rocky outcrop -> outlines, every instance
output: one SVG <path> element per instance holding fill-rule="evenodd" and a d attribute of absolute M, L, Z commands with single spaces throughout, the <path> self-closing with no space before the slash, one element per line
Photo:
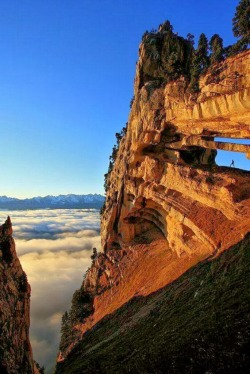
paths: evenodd
<path fill-rule="evenodd" d="M 108 315 L 117 323 L 116 315 L 123 312 L 133 298 L 148 298 L 155 292 L 178 280 L 189 269 L 204 261 L 214 261 L 244 238 L 250 230 L 250 173 L 239 169 L 216 166 L 216 149 L 232 150 L 245 153 L 249 158 L 249 146 L 222 142 L 213 138 L 250 138 L 249 71 L 250 51 L 244 52 L 210 68 L 206 75 L 201 77 L 199 83 L 200 91 L 194 94 L 189 88 L 188 67 L 183 63 L 189 59 L 190 47 L 184 39 L 172 34 L 174 51 L 183 48 L 180 59 L 183 70 L 173 76 L 169 62 L 173 57 L 165 52 L 170 51 L 169 33 L 162 26 L 158 32 L 146 34 L 140 47 L 135 80 L 134 99 L 125 136 L 121 139 L 113 168 L 107 178 L 107 190 L 105 208 L 102 215 L 101 228 L 103 251 L 96 256 L 82 286 L 81 291 L 90 295 L 87 314 L 72 327 L 79 332 L 78 337 L 59 356 L 58 373 L 74 373 L 72 355 L 92 351 L 91 340 L 92 332 L 97 330 Z M 108 371 L 89 362 L 94 372 L 138 372 L 136 365 L 128 366 L 128 371 L 117 371 L 118 365 Z M 73 366 L 66 366 L 68 354 Z M 139 313 L 141 319 L 146 312 L 142 309 Z M 126 332 L 117 329 L 115 334 Z M 90 341 L 84 340 L 90 335 Z M 103 339 L 108 339 L 104 332 Z M 248 241 L 244 248 L 250 246 Z M 176 290 L 176 298 L 180 292 Z"/>
<path fill-rule="evenodd" d="M 28 283 L 26 275 L 22 268 L 16 253 L 14 241 L 12 237 L 12 226 L 9 216 L 6 222 L 0 228 L 0 305 L 0 369 L 1 373 L 12 374 L 31 374 L 35 373 L 31 347 L 29 339 L 30 311 L 30 286 Z"/>

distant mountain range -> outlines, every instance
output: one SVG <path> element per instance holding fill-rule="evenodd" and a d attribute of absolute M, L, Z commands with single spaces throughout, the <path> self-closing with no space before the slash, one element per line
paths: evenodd
<path fill-rule="evenodd" d="M 93 194 L 81 195 L 70 194 L 66 195 L 53 196 L 49 195 L 44 197 L 39 197 L 41 196 L 31 198 L 23 199 L 14 198 L 5 196 L 0 196 L 0 209 L 13 210 L 39 209 L 57 209 L 66 208 L 71 209 L 78 208 L 93 208 L 100 209 L 103 204 L 105 197 L 99 194 Z"/>

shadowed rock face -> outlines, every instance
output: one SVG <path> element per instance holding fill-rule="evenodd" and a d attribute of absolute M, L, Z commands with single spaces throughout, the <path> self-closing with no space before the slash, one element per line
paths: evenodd
<path fill-rule="evenodd" d="M 15 244 L 12 235 L 12 226 L 9 216 L 6 222 L 0 228 L 0 306 L 0 363 L 1 373 L 14 374 L 30 374 L 34 373 L 32 353 L 29 338 L 30 312 L 30 287 L 27 281 L 26 275 L 23 271 L 15 250 Z"/>
<path fill-rule="evenodd" d="M 88 309 L 93 311 L 73 325 L 78 332 L 78 340 L 86 336 L 99 327 L 97 323 L 105 316 L 114 314 L 134 297 L 146 297 L 180 278 L 189 269 L 202 261 L 216 259 L 246 236 L 250 229 L 250 172 L 224 167 L 218 167 L 215 162 L 216 149 L 227 149 L 242 152 L 249 156 L 249 146 L 214 143 L 214 137 L 238 138 L 250 138 L 249 67 L 250 52 L 246 51 L 213 67 L 199 82 L 200 90 L 199 94 L 191 94 L 188 88 L 188 81 L 183 74 L 172 81 L 168 79 L 164 80 L 164 69 L 167 69 L 165 30 L 156 33 L 148 34 L 141 44 L 135 79 L 134 99 L 129 119 L 126 135 L 122 138 L 113 168 L 107 179 L 108 187 L 105 206 L 101 223 L 101 232 L 104 251 L 95 258 L 81 289 L 92 297 Z M 71 340 L 70 345 L 59 356 L 58 373 L 76 373 L 67 366 L 67 356 L 78 341 Z M 77 354 L 84 354 L 84 348 L 91 352 L 91 341 L 87 348 L 82 344 L 76 345 L 74 352 L 80 347 Z M 97 372 L 102 372 L 97 366 L 93 366 Z M 184 43 L 182 38 L 176 37 L 180 43 Z M 129 370 L 136 372 L 134 364 Z"/>

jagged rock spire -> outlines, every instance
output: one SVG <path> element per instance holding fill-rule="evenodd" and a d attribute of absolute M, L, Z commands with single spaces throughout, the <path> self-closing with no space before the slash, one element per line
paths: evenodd
<path fill-rule="evenodd" d="M 5 222 L 1 227 L 0 225 L 0 233 L 2 233 L 2 235 L 9 236 L 11 236 L 13 232 L 12 227 L 12 223 L 10 217 L 11 216 L 8 216 Z"/>

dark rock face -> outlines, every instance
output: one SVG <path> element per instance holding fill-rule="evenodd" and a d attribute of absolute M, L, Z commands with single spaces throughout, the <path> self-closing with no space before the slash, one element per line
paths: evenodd
<path fill-rule="evenodd" d="M 32 352 L 29 339 L 30 311 L 30 287 L 28 283 L 26 275 L 22 268 L 16 253 L 14 241 L 12 237 L 12 227 L 10 217 L 6 221 L 0 228 L 0 318 L 0 367 L 1 373 L 16 374 L 34 374 Z"/>

